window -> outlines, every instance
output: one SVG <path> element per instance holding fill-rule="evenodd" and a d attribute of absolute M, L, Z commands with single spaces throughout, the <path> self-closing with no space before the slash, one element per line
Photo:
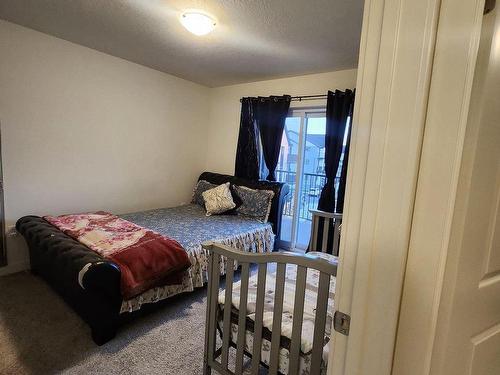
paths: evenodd
<path fill-rule="evenodd" d="M 310 237 L 312 216 L 309 210 L 317 208 L 322 189 L 326 181 L 325 170 L 325 147 L 326 117 L 324 108 L 318 109 L 292 109 L 286 120 L 280 148 L 280 153 L 275 173 L 277 181 L 289 184 L 290 191 L 283 212 L 280 246 L 287 248 L 307 249 Z M 266 178 L 269 173 L 261 153 L 261 178 Z M 336 180 L 336 190 L 339 182 L 343 157 L 343 152 Z M 344 140 L 344 152 L 347 139 L 345 135 Z"/>

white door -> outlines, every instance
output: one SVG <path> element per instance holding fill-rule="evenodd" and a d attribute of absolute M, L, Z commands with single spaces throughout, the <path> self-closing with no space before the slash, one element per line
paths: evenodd
<path fill-rule="evenodd" d="M 427 107 L 440 0 L 365 0 L 365 4 L 356 90 L 356 98 L 352 126 L 352 133 L 342 231 L 335 297 L 335 309 L 351 316 L 349 334 L 335 333 L 331 342 L 328 369 L 328 375 L 387 375 L 391 373 L 403 282 L 410 237 Z"/>
<path fill-rule="evenodd" d="M 431 373 L 443 375 L 500 375 L 500 10 L 498 5 L 492 12 L 484 16 L 468 119 L 450 242 L 450 249 L 447 262 Z"/>

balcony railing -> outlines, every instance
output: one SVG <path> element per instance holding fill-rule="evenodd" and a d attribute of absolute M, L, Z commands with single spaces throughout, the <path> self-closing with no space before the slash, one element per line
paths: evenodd
<path fill-rule="evenodd" d="M 315 210 L 318 206 L 319 199 L 322 189 L 326 182 L 326 176 L 323 174 L 303 173 L 302 177 L 300 193 L 298 202 L 299 218 L 311 221 L 312 220 L 311 209 Z M 290 194 L 287 196 L 284 207 L 284 215 L 293 216 L 294 213 L 293 200 L 295 193 L 295 184 L 296 172 L 281 170 L 275 170 L 277 181 L 283 182 L 288 184 L 290 189 Z M 335 188 L 338 190 L 339 177 L 335 177 Z"/>

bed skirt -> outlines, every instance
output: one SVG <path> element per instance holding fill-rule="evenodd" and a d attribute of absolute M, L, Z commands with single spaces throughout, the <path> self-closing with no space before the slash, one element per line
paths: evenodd
<path fill-rule="evenodd" d="M 153 288 L 131 299 L 123 301 L 120 310 L 120 314 L 139 310 L 143 304 L 154 303 L 174 296 L 181 293 L 190 292 L 197 288 L 203 287 L 208 282 L 208 255 L 200 243 L 199 245 L 186 249 L 189 255 L 192 266 L 184 275 L 182 284 L 178 285 L 170 285 Z M 214 241 L 226 245 L 244 252 L 260 253 L 273 252 L 275 236 L 270 226 L 267 227 L 253 230 L 248 232 Z M 227 265 L 224 259 L 220 263 L 221 274 L 225 274 Z M 235 270 L 239 265 L 235 262 L 234 266 Z"/>

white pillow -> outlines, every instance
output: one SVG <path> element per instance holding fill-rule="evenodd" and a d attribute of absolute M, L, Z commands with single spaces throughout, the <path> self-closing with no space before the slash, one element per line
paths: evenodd
<path fill-rule="evenodd" d="M 209 216 L 216 214 L 220 214 L 229 210 L 233 209 L 236 205 L 233 200 L 230 189 L 230 183 L 228 182 L 214 188 L 204 191 L 202 194 L 205 204 L 206 211 L 206 215 Z"/>

